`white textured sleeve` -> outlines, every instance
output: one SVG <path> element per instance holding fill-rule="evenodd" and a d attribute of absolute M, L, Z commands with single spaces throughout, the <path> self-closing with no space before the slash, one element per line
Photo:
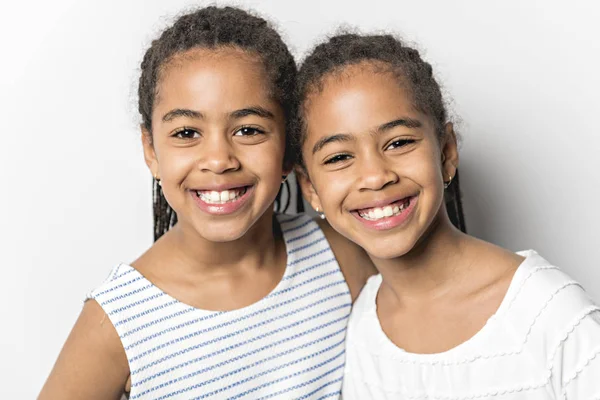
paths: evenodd
<path fill-rule="evenodd" d="M 557 350 L 553 362 L 552 373 L 555 389 L 559 388 L 563 399 L 600 400 L 600 310 L 596 308 L 590 308 L 590 312 L 583 315 L 581 319 L 571 327 L 566 336 Z"/>

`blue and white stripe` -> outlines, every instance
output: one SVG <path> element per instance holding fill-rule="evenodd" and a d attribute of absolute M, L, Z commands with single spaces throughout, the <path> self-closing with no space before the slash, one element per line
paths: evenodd
<path fill-rule="evenodd" d="M 160 290 L 130 266 L 122 264 L 113 269 L 108 279 L 88 296 L 100 304 L 117 330 L 129 361 L 132 385 L 130 399 L 316 399 L 337 398 L 340 394 L 345 352 L 344 340 L 351 304 L 349 290 L 329 245 L 318 225 L 308 215 L 291 216 L 279 215 L 279 219 L 286 244 L 288 261 L 284 277 L 272 292 L 260 301 L 238 310 L 219 312 L 198 309 L 180 302 Z"/>

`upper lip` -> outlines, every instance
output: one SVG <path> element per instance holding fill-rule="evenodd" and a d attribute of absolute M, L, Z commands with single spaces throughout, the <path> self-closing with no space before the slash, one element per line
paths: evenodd
<path fill-rule="evenodd" d="M 252 186 L 252 184 L 250 183 L 225 183 L 221 184 L 215 184 L 203 186 L 202 188 L 194 188 L 189 190 L 196 191 L 222 191 L 236 189 L 240 189 L 244 187 Z"/>
<path fill-rule="evenodd" d="M 414 197 L 417 195 L 398 195 L 400 196 L 389 197 L 360 204 L 359 206 L 352 209 L 352 211 L 358 211 L 372 208 L 383 207 L 396 202 L 402 200 L 406 198 Z"/>

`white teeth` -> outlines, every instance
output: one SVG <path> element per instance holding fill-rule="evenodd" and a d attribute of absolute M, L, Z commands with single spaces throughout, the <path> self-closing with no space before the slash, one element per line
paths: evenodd
<path fill-rule="evenodd" d="M 246 188 L 239 190 L 209 191 L 196 191 L 197 196 L 201 198 L 205 202 L 211 204 L 222 204 L 231 201 L 235 200 L 246 192 Z"/>
<path fill-rule="evenodd" d="M 410 203 L 408 200 L 399 204 L 389 205 L 382 208 L 378 207 L 363 211 L 359 211 L 359 215 L 363 218 L 369 220 L 378 220 L 384 218 L 389 217 L 400 214 L 403 210 L 407 208 Z"/>

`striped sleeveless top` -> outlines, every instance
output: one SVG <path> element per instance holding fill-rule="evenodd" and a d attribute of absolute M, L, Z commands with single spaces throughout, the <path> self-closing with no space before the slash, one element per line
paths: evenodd
<path fill-rule="evenodd" d="M 131 376 L 130 399 L 321 399 L 339 397 L 345 358 L 345 333 L 351 306 L 349 289 L 322 231 L 309 216 L 278 215 L 287 251 L 287 266 L 283 278 L 268 295 L 254 304 L 233 311 L 211 311 L 198 309 L 178 301 L 155 286 L 131 266 L 121 264 L 114 268 L 105 282 L 87 296 L 99 303 L 116 329 L 128 359 Z"/>

